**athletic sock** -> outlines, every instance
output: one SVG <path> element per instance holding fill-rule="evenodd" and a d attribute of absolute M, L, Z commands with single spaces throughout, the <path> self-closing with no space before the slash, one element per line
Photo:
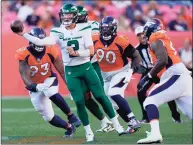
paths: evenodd
<path fill-rule="evenodd" d="M 58 93 L 50 97 L 50 99 L 53 103 L 54 101 L 54 104 L 58 106 L 67 116 L 71 111 L 68 105 L 62 96 Z"/>
<path fill-rule="evenodd" d="M 55 115 L 52 119 L 53 120 L 49 121 L 50 124 L 56 127 L 62 128 L 66 129 L 68 127 L 68 123 L 59 117 L 60 116 Z"/>
<path fill-rule="evenodd" d="M 115 101 L 119 108 L 123 108 L 121 109 L 125 110 L 126 113 L 129 114 L 131 113 L 131 110 L 127 101 L 120 95 L 115 95 L 110 97 Z"/>
<path fill-rule="evenodd" d="M 84 128 L 86 132 L 86 134 L 93 134 L 93 132 L 90 126 L 90 124 L 89 124 L 85 126 L 84 127 Z"/>
<path fill-rule="evenodd" d="M 118 120 L 119 119 L 115 116 L 116 117 L 111 118 L 111 120 L 115 129 L 118 133 L 120 133 L 124 132 L 124 131 Z"/>
<path fill-rule="evenodd" d="M 106 116 L 101 120 L 101 126 L 102 128 L 106 126 L 106 124 L 110 122 Z"/>
<path fill-rule="evenodd" d="M 152 133 L 154 134 L 155 133 L 160 133 L 159 120 L 155 119 L 151 121 L 150 120 L 151 132 Z"/>
<path fill-rule="evenodd" d="M 145 109 L 146 109 L 149 121 L 156 119 L 158 120 L 159 118 L 159 112 L 157 107 L 153 104 L 150 104 L 146 106 Z"/>
<path fill-rule="evenodd" d="M 150 104 L 145 107 L 145 108 L 147 112 L 148 118 L 150 122 L 151 128 L 151 133 L 160 133 L 159 122 L 159 112 L 157 107 L 153 104 Z"/>

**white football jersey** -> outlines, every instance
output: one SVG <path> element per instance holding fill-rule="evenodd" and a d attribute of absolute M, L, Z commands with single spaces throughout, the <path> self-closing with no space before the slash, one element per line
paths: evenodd
<path fill-rule="evenodd" d="M 90 61 L 90 57 L 78 57 L 70 56 L 67 50 L 67 48 L 71 47 L 75 50 L 84 50 L 89 48 L 87 47 L 93 45 L 91 30 L 91 26 L 87 23 L 82 23 L 80 24 L 76 24 L 76 26 L 74 29 L 70 30 L 67 30 L 62 24 L 61 26 L 57 28 L 53 28 L 50 33 L 50 36 L 54 37 L 57 41 L 57 42 L 60 46 L 62 54 L 63 61 L 65 66 L 73 66 L 83 64 Z"/>
<path fill-rule="evenodd" d="M 97 33 L 99 33 L 99 22 L 95 21 L 88 21 L 88 24 L 91 25 L 92 30 L 92 34 Z"/>
<path fill-rule="evenodd" d="M 92 31 L 92 35 L 96 34 L 94 33 L 99 33 L 99 23 L 96 21 L 88 21 L 88 24 L 91 25 Z M 92 57 L 91 62 L 92 63 L 97 62 L 97 58 L 96 54 Z"/>

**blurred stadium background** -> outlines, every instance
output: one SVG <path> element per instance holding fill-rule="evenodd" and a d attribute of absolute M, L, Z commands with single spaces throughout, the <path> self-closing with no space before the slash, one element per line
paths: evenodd
<path fill-rule="evenodd" d="M 27 0 L 4 0 L 1 2 L 2 6 L 2 88 L 2 139 L 3 143 L 70 143 L 81 143 L 84 139 L 84 130 L 82 129 L 77 130 L 76 136 L 76 140 L 71 141 L 67 141 L 60 137 L 62 133 L 61 130 L 52 127 L 45 123 L 38 113 L 33 109 L 26 90 L 20 77 L 18 69 L 18 63 L 14 56 L 17 49 L 21 47 L 25 47 L 28 43 L 25 39 L 12 33 L 10 29 L 10 23 L 14 20 L 19 19 L 23 21 L 27 30 L 35 26 L 42 27 L 49 33 L 49 31 L 52 27 L 61 25 L 58 18 L 58 13 L 61 7 L 65 3 L 71 3 L 84 6 L 87 8 L 89 15 L 89 19 L 99 21 L 106 15 L 110 15 L 116 18 L 119 22 L 118 31 L 129 36 L 130 42 L 135 46 L 138 42 L 133 30 L 138 26 L 142 25 L 149 19 L 153 17 L 160 18 L 164 23 L 169 35 L 173 42 L 173 46 L 178 50 L 181 55 L 182 60 L 189 69 L 192 70 L 192 0 L 159 0 L 155 1 L 143 0 L 133 0 L 129 1 L 123 0 L 112 1 L 112 0 L 97 1 L 86 0 L 82 1 L 78 0 L 73 0 L 69 1 L 63 0 L 48 1 L 36 0 L 31 1 Z M 167 105 L 163 105 L 160 109 L 161 119 L 161 128 L 165 139 L 165 143 L 192 143 L 192 123 L 183 117 L 186 124 L 182 125 L 176 125 L 171 120 L 170 113 Z M 129 142 L 127 136 L 119 138 L 114 132 L 109 135 L 98 134 L 97 136 L 98 140 L 104 140 L 97 143 L 136 143 L 137 140 L 145 135 L 145 130 L 147 130 L 149 126 L 145 126 L 135 135 L 129 136 Z M 133 97 L 136 96 L 136 85 L 138 82 L 140 75 L 136 74 L 128 86 L 125 95 L 129 97 Z M 129 98 L 128 101 L 129 101 L 134 112 L 139 119 L 141 119 L 141 114 L 137 99 L 133 98 Z M 64 83 L 59 78 L 60 86 L 60 91 L 64 96 L 68 96 L 68 91 Z M 99 129 L 99 124 L 96 119 L 90 116 L 91 124 L 93 125 L 93 129 Z M 72 109 L 75 113 L 75 107 L 72 101 L 67 100 L 72 107 Z M 55 108 L 55 110 L 58 115 L 62 115 L 61 111 Z M 53 136 L 48 138 L 44 136 Z"/>
<path fill-rule="evenodd" d="M 25 47 L 28 43 L 27 41 L 20 37 L 14 34 L 10 30 L 10 24 L 13 20 L 18 19 L 22 20 L 25 24 L 26 29 L 28 30 L 33 27 L 36 26 L 44 28 L 48 33 L 51 28 L 55 26 L 59 26 L 60 24 L 58 17 L 59 10 L 64 3 L 71 3 L 84 6 L 87 8 L 89 15 L 89 19 L 99 21 L 106 15 L 110 15 L 114 17 L 119 20 L 118 31 L 121 33 L 123 33 L 129 36 L 131 44 L 135 45 L 138 43 L 133 31 L 137 26 L 142 25 L 149 19 L 153 17 L 159 18 L 164 22 L 166 29 L 173 42 L 174 47 L 178 50 L 182 50 L 186 49 L 188 53 L 192 53 L 192 0 L 177 0 L 169 1 L 160 0 L 156 1 L 140 0 L 133 0 L 129 1 L 123 0 L 116 1 L 112 0 L 97 1 L 83 0 L 85 1 L 78 0 L 64 1 L 60 0 L 50 1 L 35 0 L 31 1 L 21 0 L 7 0 L 2 2 L 2 62 L 2 96 L 26 96 L 28 91 L 26 91 L 19 75 L 17 62 L 14 57 L 16 50 L 21 47 Z M 126 91 L 126 96 L 136 96 L 136 84 L 138 80 L 138 75 L 135 76 L 136 79 L 131 82 Z M 68 95 L 68 92 L 62 81 L 61 83 L 60 90 L 64 95 Z M 188 68 L 192 69 L 192 64 L 186 64 Z M 188 61 L 186 57 L 182 60 L 186 63 Z M 8 61 L 11 66 L 7 65 Z"/>

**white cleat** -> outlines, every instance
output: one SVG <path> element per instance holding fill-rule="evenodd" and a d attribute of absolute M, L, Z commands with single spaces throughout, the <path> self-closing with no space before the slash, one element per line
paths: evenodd
<path fill-rule="evenodd" d="M 107 133 L 115 130 L 115 128 L 114 128 L 112 123 L 110 122 L 108 123 L 107 123 L 100 129 L 95 131 L 98 132 L 102 132 Z"/>
<path fill-rule="evenodd" d="M 90 133 L 91 134 L 86 134 L 86 142 L 90 142 L 94 141 L 94 134 Z"/>
<path fill-rule="evenodd" d="M 138 140 L 137 144 L 146 144 L 161 143 L 163 140 L 162 135 L 160 133 L 154 134 L 151 133 L 147 131 L 146 130 L 147 138 L 142 139 Z"/>
<path fill-rule="evenodd" d="M 120 137 L 122 135 L 125 134 L 127 133 L 125 132 L 123 127 L 119 125 L 118 127 L 117 125 L 115 129 L 118 133 Z"/>

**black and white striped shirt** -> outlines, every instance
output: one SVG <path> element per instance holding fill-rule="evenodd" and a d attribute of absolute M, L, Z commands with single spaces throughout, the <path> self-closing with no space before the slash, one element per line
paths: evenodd
<path fill-rule="evenodd" d="M 138 51 L 142 59 L 142 64 L 141 65 L 147 69 L 151 69 L 153 66 L 152 58 L 151 57 L 148 51 L 148 44 L 144 45 L 140 43 L 140 44 L 137 45 L 136 48 Z"/>

